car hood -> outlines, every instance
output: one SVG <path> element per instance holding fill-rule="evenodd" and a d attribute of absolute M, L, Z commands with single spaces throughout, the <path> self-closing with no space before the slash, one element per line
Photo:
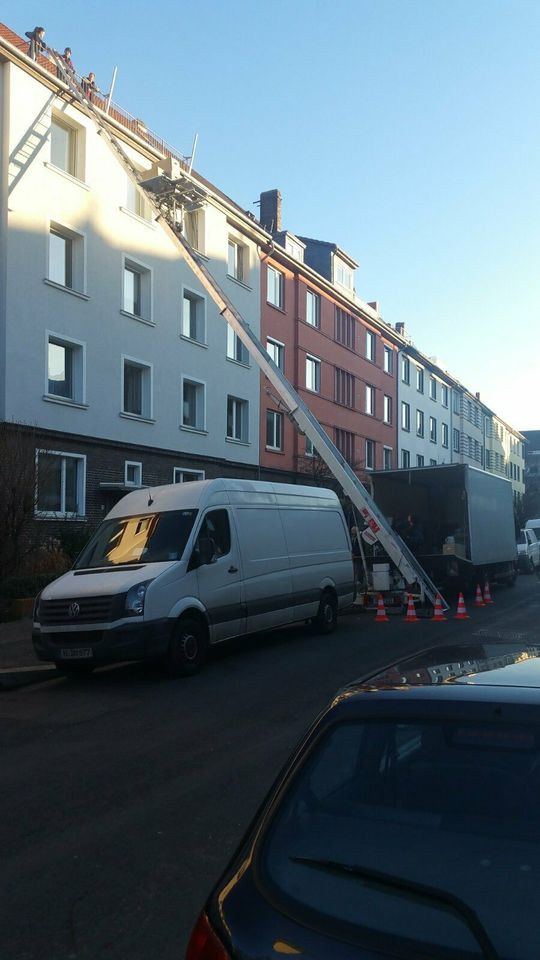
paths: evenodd
<path fill-rule="evenodd" d="M 176 562 L 160 562 L 148 564 L 139 564 L 122 567 L 118 566 L 85 570 L 71 570 L 44 588 L 41 595 L 41 599 L 46 601 L 89 596 L 104 595 L 115 595 L 125 592 L 135 585 L 145 580 L 153 580 L 176 564 Z"/>

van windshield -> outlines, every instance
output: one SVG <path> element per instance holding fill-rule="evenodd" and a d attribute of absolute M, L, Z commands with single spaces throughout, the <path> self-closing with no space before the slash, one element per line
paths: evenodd
<path fill-rule="evenodd" d="M 74 565 L 74 569 L 84 569 L 113 566 L 142 562 L 147 563 L 174 561 L 181 559 L 198 511 L 193 509 L 116 518 L 104 521 L 78 558 Z"/>

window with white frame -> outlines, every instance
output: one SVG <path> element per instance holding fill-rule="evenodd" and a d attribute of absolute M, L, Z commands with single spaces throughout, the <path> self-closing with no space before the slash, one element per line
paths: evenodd
<path fill-rule="evenodd" d="M 424 370 L 420 367 L 416 367 L 416 385 L 417 391 L 423 394 L 424 392 Z"/>
<path fill-rule="evenodd" d="M 444 384 L 441 384 L 441 402 L 443 406 L 447 408 L 449 404 L 448 386 Z"/>
<path fill-rule="evenodd" d="M 51 122 L 51 164 L 60 170 L 80 180 L 84 180 L 84 130 L 67 122 L 63 119 L 53 114 Z"/>
<path fill-rule="evenodd" d="M 227 439 L 247 443 L 249 438 L 248 427 L 248 401 L 232 396 L 227 396 L 227 431 L 226 435 Z"/>
<path fill-rule="evenodd" d="M 416 433 L 418 437 L 424 437 L 424 413 L 421 409 L 417 409 L 416 414 Z"/>
<path fill-rule="evenodd" d="M 284 304 L 284 275 L 279 271 L 270 265 L 267 266 L 267 302 L 272 305 L 282 309 Z"/>
<path fill-rule="evenodd" d="M 205 479 L 205 472 L 202 470 L 193 470 L 176 467 L 173 470 L 173 483 L 182 483 L 198 481 Z"/>
<path fill-rule="evenodd" d="M 321 361 L 318 359 L 309 355 L 306 355 L 306 388 L 313 392 L 320 393 L 321 379 Z"/>
<path fill-rule="evenodd" d="M 437 398 L 437 382 L 434 376 L 430 376 L 429 381 L 429 394 L 431 399 L 436 400 Z"/>
<path fill-rule="evenodd" d="M 305 457 L 314 457 L 318 455 L 315 447 L 312 441 L 306 436 L 305 439 Z"/>
<path fill-rule="evenodd" d="M 140 487 L 142 484 L 142 462 L 125 461 L 124 481 L 126 485 Z"/>
<path fill-rule="evenodd" d="M 376 338 L 374 333 L 366 330 L 366 351 L 365 355 L 367 360 L 375 362 L 376 358 Z"/>
<path fill-rule="evenodd" d="M 266 447 L 273 450 L 281 451 L 283 448 L 283 414 L 272 410 L 267 410 L 266 417 Z"/>
<path fill-rule="evenodd" d="M 320 305 L 321 301 L 319 295 L 308 289 L 306 292 L 306 322 L 314 327 L 319 328 L 320 326 Z"/>
<path fill-rule="evenodd" d="M 47 340 L 47 395 L 79 403 L 84 403 L 84 344 L 51 334 L 49 334 Z"/>
<path fill-rule="evenodd" d="M 353 288 L 353 274 L 352 270 L 336 257 L 334 257 L 334 282 L 350 290 Z"/>
<path fill-rule="evenodd" d="M 228 275 L 233 278 L 241 282 L 246 282 L 247 274 L 247 249 L 241 244 L 235 240 L 229 238 L 228 243 Z"/>
<path fill-rule="evenodd" d="M 267 352 L 276 365 L 280 370 L 284 371 L 284 344 L 272 338 L 267 338 L 266 348 Z"/>
<path fill-rule="evenodd" d="M 437 442 L 437 421 L 435 417 L 430 416 L 429 421 L 429 428 L 430 442 Z"/>
<path fill-rule="evenodd" d="M 375 387 L 366 384 L 365 389 L 365 413 L 374 417 L 375 413 Z"/>
<path fill-rule="evenodd" d="M 383 405 L 383 421 L 387 424 L 392 424 L 392 397 L 384 394 Z"/>
<path fill-rule="evenodd" d="M 141 194 L 130 177 L 126 177 L 126 210 L 143 219 L 150 221 L 152 216 L 152 209 L 149 202 Z"/>
<path fill-rule="evenodd" d="M 424 455 L 417 454 L 416 457 L 416 466 L 419 467 L 423 467 L 425 463 L 425 460 Z"/>
<path fill-rule="evenodd" d="M 406 431 L 410 431 L 410 405 L 406 402 L 402 400 L 401 409 L 401 423 L 402 429 Z"/>
<path fill-rule="evenodd" d="M 453 412 L 456 414 L 460 414 L 461 411 L 460 394 L 454 390 L 453 393 Z"/>
<path fill-rule="evenodd" d="M 383 362 L 383 366 L 384 372 L 391 374 L 393 371 L 393 352 L 391 348 L 387 346 L 384 347 Z"/>
<path fill-rule="evenodd" d="M 441 441 L 443 447 L 448 448 L 449 446 L 449 426 L 445 423 L 441 423 Z"/>
<path fill-rule="evenodd" d="M 227 328 L 227 358 L 241 364 L 245 365 L 249 365 L 249 354 L 245 345 L 228 323 Z"/>
<path fill-rule="evenodd" d="M 84 237 L 70 229 L 60 224 L 51 221 L 49 235 L 48 266 L 48 280 L 61 286 L 81 293 L 85 292 L 84 245 Z"/>
<path fill-rule="evenodd" d="M 123 310 L 127 313 L 140 319 L 151 321 L 151 273 L 150 269 L 128 258 L 124 258 L 123 275 Z"/>
<path fill-rule="evenodd" d="M 183 232 L 185 238 L 192 248 L 202 253 L 204 252 L 204 210 L 195 210 L 193 211 L 184 211 L 183 216 Z"/>
<path fill-rule="evenodd" d="M 459 429 L 453 428 L 453 451 L 459 453 L 460 451 L 460 434 Z"/>
<path fill-rule="evenodd" d="M 410 451 L 405 449 L 401 449 L 401 468 L 410 468 Z"/>
<path fill-rule="evenodd" d="M 384 445 L 383 450 L 383 470 L 392 470 L 393 449 Z"/>
<path fill-rule="evenodd" d="M 206 302 L 204 298 L 184 288 L 182 302 L 182 336 L 198 343 L 206 343 Z"/>
<path fill-rule="evenodd" d="M 123 402 L 122 413 L 132 416 L 150 419 L 152 415 L 152 369 L 150 365 L 128 358 L 123 358 L 122 382 Z"/>
<path fill-rule="evenodd" d="M 182 415 L 181 424 L 183 428 L 200 431 L 204 431 L 206 427 L 205 393 L 206 389 L 205 384 L 197 380 L 185 377 L 182 377 Z"/>
<path fill-rule="evenodd" d="M 365 450 L 365 468 L 369 470 L 375 469 L 375 442 L 371 439 L 366 439 Z"/>
<path fill-rule="evenodd" d="M 430 458 L 430 466 L 436 466 L 437 464 L 437 460 L 433 458 Z"/>
<path fill-rule="evenodd" d="M 39 516 L 85 517 L 85 477 L 86 457 L 58 451 L 38 450 L 36 454 L 37 460 L 37 474 L 35 512 Z"/>
<path fill-rule="evenodd" d="M 410 384 L 410 361 L 408 357 L 402 355 L 402 367 L 401 376 L 402 382 L 407 383 L 405 384 Z"/>

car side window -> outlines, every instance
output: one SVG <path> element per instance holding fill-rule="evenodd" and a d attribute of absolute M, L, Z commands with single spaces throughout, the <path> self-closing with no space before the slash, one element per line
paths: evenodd
<path fill-rule="evenodd" d="M 229 553 L 231 548 L 231 541 L 229 519 L 227 511 L 224 509 L 209 511 L 204 518 L 199 532 L 198 539 L 203 538 L 208 538 L 213 542 L 214 548 L 214 560 Z"/>

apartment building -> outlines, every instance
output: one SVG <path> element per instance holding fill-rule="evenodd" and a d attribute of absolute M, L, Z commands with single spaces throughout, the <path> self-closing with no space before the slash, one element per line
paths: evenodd
<path fill-rule="evenodd" d="M 522 499 L 525 492 L 525 437 L 498 417 L 495 413 L 484 407 L 485 453 L 485 469 L 511 480 L 515 499 Z"/>
<path fill-rule="evenodd" d="M 399 466 L 403 468 L 427 466 L 452 462 L 452 380 L 432 361 L 415 348 L 412 343 L 408 343 L 399 353 L 398 390 L 398 436 Z M 401 336 L 406 336 L 403 324 L 397 323 L 397 329 Z"/>

